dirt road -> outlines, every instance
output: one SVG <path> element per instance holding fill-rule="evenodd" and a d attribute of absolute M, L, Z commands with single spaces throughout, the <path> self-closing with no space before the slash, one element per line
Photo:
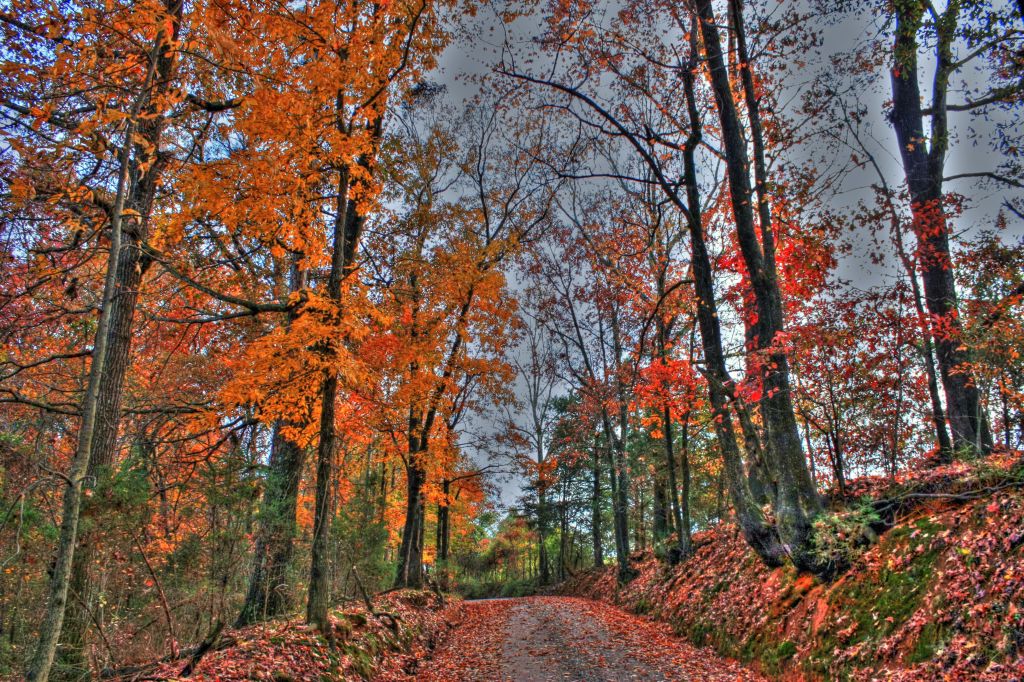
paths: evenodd
<path fill-rule="evenodd" d="M 485 681 L 544 682 L 548 681 L 615 682 L 634 680 L 714 682 L 759 681 L 763 679 L 734 662 L 722 659 L 709 650 L 695 647 L 672 635 L 666 625 L 630 614 L 606 604 L 568 597 L 535 597 L 531 598 L 471 602 L 466 604 L 466 616 L 441 649 L 417 671 L 416 679 L 430 682 Z"/>

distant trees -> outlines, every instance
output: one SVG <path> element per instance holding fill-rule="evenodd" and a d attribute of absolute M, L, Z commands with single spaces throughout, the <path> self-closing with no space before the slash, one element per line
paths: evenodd
<path fill-rule="evenodd" d="M 436 428 L 462 409 L 472 390 L 482 393 L 481 398 L 507 395 L 500 379 L 509 373 L 503 353 L 510 338 L 514 311 L 501 267 L 549 221 L 553 189 L 534 160 L 516 153 L 502 131 L 502 110 L 480 107 L 468 110 L 462 126 L 466 137 L 459 138 L 435 116 L 420 137 L 408 137 L 411 165 L 404 170 L 403 194 L 408 206 L 406 221 L 410 251 L 398 254 L 394 270 L 406 284 L 396 290 L 398 332 L 405 345 L 403 356 L 406 369 L 392 398 L 407 412 L 404 457 L 407 484 L 406 509 L 395 586 L 418 587 L 423 584 L 424 491 L 428 480 L 440 478 L 434 469 L 441 464 L 431 443 Z M 445 188 L 451 189 L 450 198 L 442 198 Z"/>

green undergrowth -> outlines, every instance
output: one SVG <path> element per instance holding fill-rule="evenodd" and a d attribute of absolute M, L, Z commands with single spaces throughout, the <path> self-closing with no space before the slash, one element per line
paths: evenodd
<path fill-rule="evenodd" d="M 523 579 L 521 580 L 495 581 L 467 580 L 459 584 L 457 590 L 460 596 L 467 600 L 491 598 L 510 598 L 530 596 L 539 593 L 539 586 L 535 580 Z"/>

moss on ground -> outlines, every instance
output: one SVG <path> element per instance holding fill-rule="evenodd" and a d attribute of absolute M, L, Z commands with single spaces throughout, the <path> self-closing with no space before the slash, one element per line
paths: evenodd
<path fill-rule="evenodd" d="M 836 586 L 829 598 L 832 605 L 845 615 L 842 627 L 836 626 L 820 633 L 815 645 L 800 666 L 808 673 L 828 677 L 837 674 L 834 658 L 836 649 L 849 648 L 858 644 L 880 642 L 904 625 L 918 609 L 933 580 L 940 550 L 931 542 L 945 527 L 928 519 L 920 519 L 910 525 L 894 529 L 884 536 L 880 548 L 883 562 L 876 570 L 864 575 L 856 575 Z M 916 654 L 927 660 L 941 645 L 941 631 L 929 631 L 915 649 Z M 874 647 L 866 646 L 854 662 L 870 666 Z M 913 547 L 924 547 L 920 553 L 913 555 Z M 840 679 L 845 679 L 845 673 L 840 673 Z"/>

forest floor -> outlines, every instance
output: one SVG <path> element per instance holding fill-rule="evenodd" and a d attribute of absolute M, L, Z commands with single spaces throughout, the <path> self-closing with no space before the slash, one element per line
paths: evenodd
<path fill-rule="evenodd" d="M 531 597 L 466 602 L 464 619 L 434 656 L 418 669 L 414 679 L 426 682 L 452 682 L 459 680 L 538 682 L 569 680 L 605 682 L 633 680 L 656 681 L 678 680 L 723 681 L 752 681 L 764 679 L 734 662 L 721 657 L 708 648 L 698 648 L 673 635 L 668 625 L 631 614 L 609 604 L 571 597 Z"/>

